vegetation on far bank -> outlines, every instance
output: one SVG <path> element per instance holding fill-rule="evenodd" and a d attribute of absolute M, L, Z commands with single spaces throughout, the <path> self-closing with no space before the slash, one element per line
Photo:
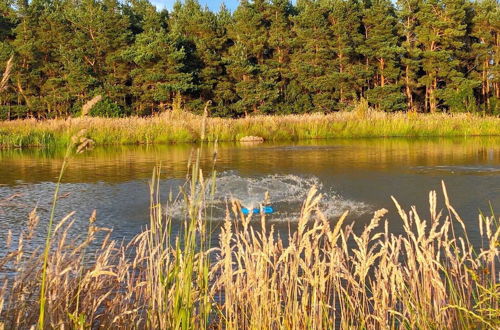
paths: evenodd
<path fill-rule="evenodd" d="M 102 96 L 90 114 L 102 116 L 146 116 L 167 110 L 179 103 L 195 113 L 200 113 L 206 101 L 213 100 L 213 115 L 236 118 L 247 113 L 274 114 L 294 114 L 345 110 L 364 97 L 372 107 L 385 111 L 451 112 L 475 112 L 495 115 L 500 113 L 500 6 L 497 0 L 288 0 L 245 0 L 232 12 L 223 6 L 214 13 L 195 0 L 177 1 L 171 11 L 159 11 L 149 0 L 81 0 L 44 0 L 30 1 L 0 0 L 0 71 L 0 119 L 74 117 L 91 98 Z"/>
<path fill-rule="evenodd" d="M 290 141 L 312 139 L 377 137 L 441 137 L 464 136 L 500 136 L 500 118 L 469 115 L 425 114 L 403 113 L 391 114 L 369 110 L 364 112 L 300 115 L 276 116 L 257 116 L 238 119 L 218 118 L 206 118 L 186 113 L 170 113 L 148 118 L 133 117 L 125 118 L 90 118 L 59 119 L 40 121 L 32 119 L 0 122 L 0 147 L 7 148 L 38 146 L 64 146 L 68 144 L 72 136 L 81 130 L 85 130 L 85 137 L 91 140 L 97 145 L 146 144 L 197 142 L 203 139 L 207 141 L 238 141 L 242 137 L 251 135 L 263 137 L 267 141 Z"/>

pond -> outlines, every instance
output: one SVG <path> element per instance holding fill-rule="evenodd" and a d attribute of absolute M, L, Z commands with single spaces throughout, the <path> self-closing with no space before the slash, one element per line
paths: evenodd
<path fill-rule="evenodd" d="M 249 207 L 256 206 L 263 201 L 265 191 L 269 192 L 271 204 L 276 211 L 268 220 L 283 234 L 288 233 L 289 226 L 300 212 L 301 204 L 310 188 L 315 185 L 323 195 L 321 206 L 326 216 L 334 222 L 346 210 L 350 211 L 348 219 L 360 227 L 369 220 L 374 210 L 388 208 L 389 226 L 393 232 L 399 232 L 403 226 L 390 197 L 394 196 L 405 209 L 415 204 L 424 218 L 428 218 L 428 195 L 430 190 L 436 190 L 442 203 L 441 180 L 445 182 L 451 201 L 468 226 L 471 242 L 479 244 L 477 220 L 480 211 L 491 215 L 491 208 L 500 215 L 500 137 L 475 137 L 450 139 L 365 139 L 310 141 L 292 143 L 232 144 L 204 145 L 201 151 L 201 166 L 207 176 L 214 167 L 217 172 L 216 212 L 213 219 L 216 224 L 221 222 L 228 198 L 236 198 Z M 161 187 L 165 200 L 170 191 L 176 196 L 179 186 L 185 182 L 189 160 L 196 154 L 197 145 L 183 145 L 99 147 L 72 157 L 65 172 L 57 206 L 57 221 L 70 211 L 75 211 L 75 233 L 86 231 L 88 219 L 95 208 L 97 215 L 97 226 L 113 228 L 113 238 L 128 240 L 145 228 L 149 218 L 149 183 L 154 167 L 161 164 L 162 174 Z M 42 149 L 12 150 L 0 150 L 0 241 L 4 241 L 10 229 L 15 235 L 26 225 L 29 213 L 35 206 L 41 218 L 41 229 L 47 222 L 55 186 L 64 155 L 64 150 Z M 180 203 L 170 205 L 170 212 L 179 213 Z M 40 230 L 34 242 L 43 242 L 44 231 Z M 174 232 L 179 228 L 180 221 L 174 219 Z"/>

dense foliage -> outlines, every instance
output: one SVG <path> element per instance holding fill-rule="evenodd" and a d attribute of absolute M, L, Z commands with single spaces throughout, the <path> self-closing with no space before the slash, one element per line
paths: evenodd
<path fill-rule="evenodd" d="M 250 114 L 285 114 L 347 110 L 364 97 L 372 107 L 385 111 L 462 112 L 500 113 L 500 6 L 497 0 L 398 0 L 397 4 L 389 0 L 298 0 L 295 5 L 288 0 L 242 0 L 233 14 L 223 6 L 216 14 L 192 0 L 176 4 L 171 12 L 159 11 L 147 0 L 0 0 L 0 70 L 4 72 L 0 87 L 0 119 L 29 117 L 48 118 L 79 115 L 84 104 L 98 94 L 103 97 L 90 114 L 107 116 L 148 115 L 181 106 L 195 112 L 202 112 L 205 101 L 212 100 L 212 115 L 235 117 Z"/>

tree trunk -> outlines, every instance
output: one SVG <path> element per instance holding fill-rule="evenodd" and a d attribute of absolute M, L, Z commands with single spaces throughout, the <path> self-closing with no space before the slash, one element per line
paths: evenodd
<path fill-rule="evenodd" d="M 497 50 L 500 50 L 500 34 L 498 33 L 496 33 L 495 38 L 496 49 L 497 51 L 494 56 L 495 60 L 494 63 L 495 67 L 499 67 L 497 66 L 500 65 L 500 52 Z M 500 98 L 500 82 L 495 82 L 493 85 L 495 90 L 494 93 L 494 94 L 496 98 Z"/>
<path fill-rule="evenodd" d="M 410 86 L 409 69 L 409 67 L 410 66 L 406 65 L 405 70 L 405 91 L 407 99 L 408 109 L 410 111 L 414 109 L 413 100 L 412 94 Z"/>
<path fill-rule="evenodd" d="M 384 70 L 385 66 L 385 62 L 383 58 L 382 58 L 378 61 L 380 61 L 380 86 L 383 87 L 384 87 L 385 83 Z"/>
<path fill-rule="evenodd" d="M 435 113 L 437 108 L 436 101 L 435 92 L 437 88 L 437 79 L 435 78 L 434 77 L 433 81 L 429 90 L 429 109 L 430 113 Z"/>
<path fill-rule="evenodd" d="M 486 59 L 483 64 L 483 73 L 482 75 L 483 79 L 482 90 L 483 98 L 485 113 L 489 112 L 490 108 L 489 101 L 490 96 L 489 95 L 489 89 L 490 89 L 488 77 L 488 71 L 489 69 L 488 60 Z"/>
<path fill-rule="evenodd" d="M 342 52 L 339 52 L 339 56 L 338 54 L 339 60 L 339 72 L 341 75 L 342 77 L 343 69 L 343 65 L 342 60 L 343 62 L 343 56 Z M 340 101 L 341 105 L 344 101 L 343 92 L 343 88 L 341 83 L 339 91 Z"/>
<path fill-rule="evenodd" d="M 429 112 L 429 88 L 430 87 L 426 86 L 425 95 L 424 112 Z"/>

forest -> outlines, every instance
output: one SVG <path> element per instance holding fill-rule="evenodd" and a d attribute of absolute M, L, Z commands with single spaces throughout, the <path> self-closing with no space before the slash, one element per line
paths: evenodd
<path fill-rule="evenodd" d="M 233 13 L 223 6 L 215 13 L 194 0 L 176 3 L 171 11 L 159 10 L 147 0 L 0 0 L 0 119 L 35 118 L 39 119 L 75 117 L 81 115 L 83 105 L 96 96 L 99 100 L 90 111 L 90 115 L 107 117 L 148 116 L 180 107 L 194 113 L 201 113 L 206 102 L 211 101 L 211 116 L 238 117 L 256 114 L 296 114 L 322 112 L 349 111 L 360 99 L 381 112 L 409 111 L 425 113 L 448 112 L 466 112 L 500 115 L 500 4 L 494 0 L 299 0 L 293 3 L 288 0 L 242 0 Z"/>

